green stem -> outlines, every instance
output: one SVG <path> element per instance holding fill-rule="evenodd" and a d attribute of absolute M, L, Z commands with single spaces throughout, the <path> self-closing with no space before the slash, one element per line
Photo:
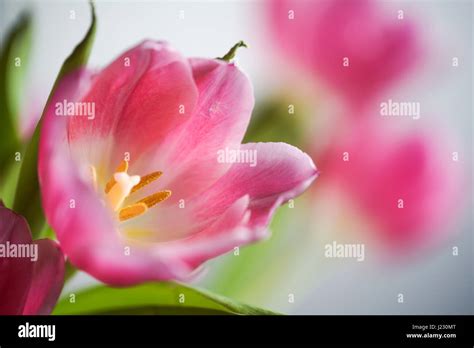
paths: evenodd
<path fill-rule="evenodd" d="M 242 41 L 237 42 L 223 57 L 218 58 L 218 59 L 223 60 L 227 62 L 229 62 L 234 58 L 238 48 L 243 47 L 248 47 L 245 42 L 241 40 Z"/>

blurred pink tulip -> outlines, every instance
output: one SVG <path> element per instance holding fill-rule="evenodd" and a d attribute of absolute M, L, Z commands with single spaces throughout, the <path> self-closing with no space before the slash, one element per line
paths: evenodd
<path fill-rule="evenodd" d="M 97 74 L 81 71 L 63 80 L 47 110 L 43 124 L 40 145 L 39 173 L 44 207 L 48 221 L 55 231 L 65 253 L 74 265 L 104 282 L 117 285 L 127 285 L 152 280 L 185 279 L 203 262 L 242 245 L 256 241 L 268 235 L 267 228 L 273 214 L 279 205 L 303 192 L 317 176 L 317 171 L 311 159 L 298 149 L 283 143 L 252 143 L 240 145 L 250 118 L 254 101 L 252 87 L 246 76 L 234 65 L 218 59 L 185 59 L 166 43 L 147 41 L 126 52 Z M 95 108 L 93 116 L 57 117 L 63 101 L 81 103 Z M 255 163 L 219 161 L 219 151 L 237 151 L 248 156 L 254 155 Z"/>
<path fill-rule="evenodd" d="M 453 161 L 453 156 L 441 139 L 430 135 L 418 133 L 400 135 L 392 133 L 377 123 L 372 122 L 352 129 L 347 134 L 341 134 L 321 161 L 323 179 L 334 186 L 351 199 L 362 215 L 369 219 L 377 228 L 380 233 L 376 237 L 393 249 L 403 249 L 440 239 L 440 233 L 457 211 L 455 204 L 460 202 L 461 173 L 460 162 Z"/>
<path fill-rule="evenodd" d="M 62 289 L 65 271 L 63 255 L 56 242 L 46 239 L 32 241 L 30 231 L 26 220 L 21 216 L 8 209 L 0 201 L 0 245 L 2 245 L 3 254 L 0 258 L 0 315 L 16 315 L 49 314 L 54 307 Z M 36 252 L 31 252 L 28 256 L 24 250 L 31 250 L 36 247 Z M 26 255 L 19 255 L 20 248 Z M 14 256 L 12 250 L 17 250 Z"/>
<path fill-rule="evenodd" d="M 379 3 L 369 0 L 326 0 L 316 1 L 294 0 L 270 0 L 268 4 L 271 31 L 275 45 L 288 57 L 312 74 L 314 78 L 322 79 L 348 102 L 352 108 L 363 107 L 397 80 L 404 76 L 420 55 L 421 50 L 413 23 L 408 19 L 398 19 L 398 13 L 394 11 L 389 14 L 384 12 Z"/>

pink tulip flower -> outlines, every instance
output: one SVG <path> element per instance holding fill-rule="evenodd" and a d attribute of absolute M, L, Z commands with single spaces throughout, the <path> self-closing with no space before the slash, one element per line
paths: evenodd
<path fill-rule="evenodd" d="M 275 44 L 283 53 L 315 78 L 323 80 L 336 92 L 343 96 L 350 106 L 359 108 L 366 105 L 396 81 L 405 75 L 420 56 L 421 47 L 412 21 L 403 14 L 404 19 L 399 19 L 400 13 L 394 10 L 388 14 L 373 0 L 323 0 L 319 1 L 285 0 L 272 0 L 267 2 L 270 19 L 270 30 Z"/>
<path fill-rule="evenodd" d="M 242 245 L 260 240 L 268 235 L 268 225 L 276 208 L 289 199 L 301 194 L 317 176 L 317 170 L 309 156 L 292 146 L 282 143 L 257 143 L 241 144 L 254 104 L 252 86 L 247 78 L 234 64 L 218 59 L 186 59 L 164 42 L 146 41 L 123 54 L 100 72 L 79 71 L 63 80 L 47 109 L 42 128 L 39 156 L 39 172 L 44 208 L 48 221 L 54 229 L 65 253 L 74 265 L 102 281 L 113 285 L 129 285 L 151 280 L 186 279 L 205 261 Z M 64 101 L 78 103 L 95 111 L 80 117 L 77 108 L 69 118 L 58 114 Z"/>
<path fill-rule="evenodd" d="M 0 315 L 15 315 L 50 314 L 60 294 L 63 285 L 65 268 L 64 263 L 64 257 L 56 242 L 46 239 L 32 241 L 30 229 L 25 219 L 21 216 L 8 209 L 0 201 L 0 245 L 1 249 L 0 260 Z"/>
<path fill-rule="evenodd" d="M 435 137 L 431 134 L 418 133 L 404 134 L 397 134 L 385 128 L 380 123 L 373 122 L 352 128 L 348 132 L 341 135 L 321 161 L 321 167 L 325 179 L 353 202 L 360 214 L 370 221 L 377 231 L 375 238 L 393 250 L 406 249 L 424 243 L 433 243 L 446 236 L 440 233 L 445 230 L 458 210 L 454 205 L 460 202 L 460 189 L 462 181 L 461 164 L 441 137 Z"/>

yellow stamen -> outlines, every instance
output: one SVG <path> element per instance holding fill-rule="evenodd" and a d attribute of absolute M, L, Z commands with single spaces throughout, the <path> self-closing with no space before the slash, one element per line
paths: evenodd
<path fill-rule="evenodd" d="M 116 169 L 115 173 L 116 172 L 127 172 L 128 170 L 128 161 L 122 160 L 122 161 Z M 107 183 L 105 187 L 105 193 L 109 193 L 109 192 L 115 184 L 116 182 L 113 176 L 112 177 Z"/>
<path fill-rule="evenodd" d="M 157 171 L 144 176 L 143 176 L 138 184 L 132 188 L 131 193 L 133 193 L 137 191 L 147 185 L 158 179 L 162 174 L 162 172 L 161 171 Z"/>
<path fill-rule="evenodd" d="M 148 209 L 146 204 L 144 203 L 136 203 L 134 204 L 121 209 L 119 212 L 119 217 L 120 221 L 124 221 L 141 215 L 145 213 Z"/>
<path fill-rule="evenodd" d="M 148 209 L 169 198 L 172 192 L 168 190 L 157 192 L 123 208 L 121 208 L 127 198 L 131 193 L 135 192 L 157 180 L 162 175 L 162 171 L 156 171 L 142 177 L 135 175 L 130 175 L 127 173 L 129 165 L 127 161 L 123 160 L 117 168 L 111 179 L 107 183 L 105 187 L 106 199 L 107 204 L 113 211 L 118 212 L 118 218 L 120 222 L 140 216 L 148 211 Z M 92 166 L 90 167 L 92 180 L 96 187 L 97 181 L 97 174 L 95 168 Z"/>
<path fill-rule="evenodd" d="M 156 193 L 146 197 L 143 199 L 137 202 L 138 203 L 142 203 L 146 204 L 147 207 L 150 208 L 159 203 L 165 200 L 171 196 L 171 191 L 167 190 L 165 191 L 160 191 Z"/>
<path fill-rule="evenodd" d="M 122 160 L 118 167 L 117 166 L 116 172 L 127 172 L 128 170 L 128 161 L 124 160 Z"/>
<path fill-rule="evenodd" d="M 122 205 L 124 201 L 129 195 L 132 188 L 140 182 L 140 176 L 136 175 L 131 176 L 124 172 L 118 172 L 114 174 L 115 184 L 107 195 L 107 200 L 111 208 L 115 211 L 119 210 Z"/>

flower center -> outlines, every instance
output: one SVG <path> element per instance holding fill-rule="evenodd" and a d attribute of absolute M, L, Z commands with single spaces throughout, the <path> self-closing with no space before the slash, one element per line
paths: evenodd
<path fill-rule="evenodd" d="M 111 179 L 107 183 L 104 190 L 106 195 L 106 200 L 108 205 L 114 212 L 118 212 L 118 220 L 123 221 L 142 215 L 148 211 L 148 209 L 165 200 L 171 196 L 171 191 L 167 190 L 157 192 L 138 201 L 130 205 L 123 207 L 123 203 L 128 196 L 156 180 L 163 174 L 159 171 L 151 173 L 142 177 L 128 174 L 128 161 L 123 160 L 117 168 Z M 97 176 L 95 167 L 91 166 L 91 175 L 95 189 L 97 190 Z"/>

